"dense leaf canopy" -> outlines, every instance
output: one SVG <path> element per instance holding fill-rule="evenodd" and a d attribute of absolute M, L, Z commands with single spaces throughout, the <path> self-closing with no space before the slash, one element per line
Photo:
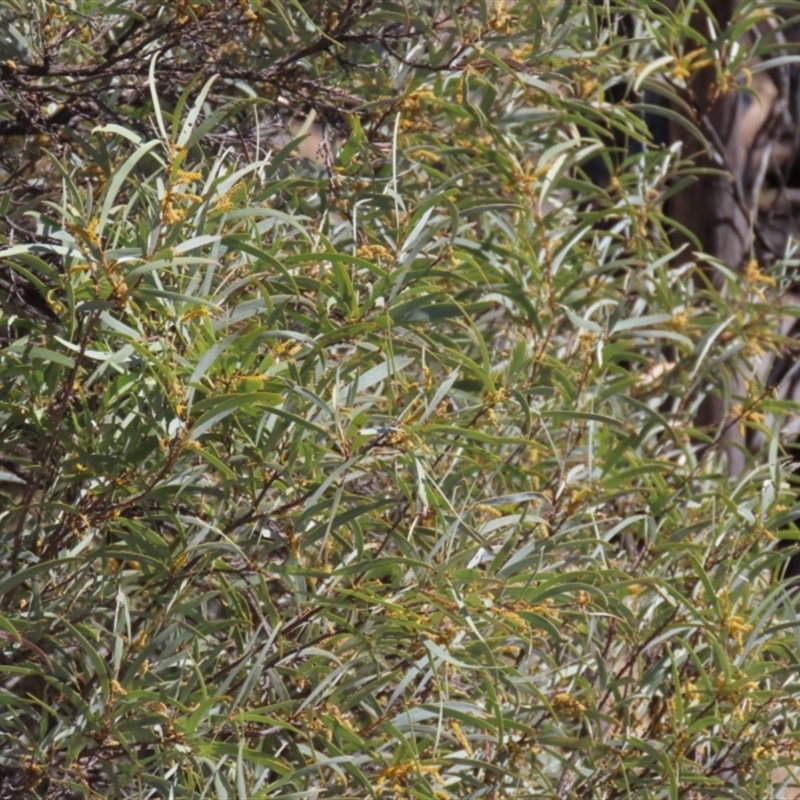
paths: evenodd
<path fill-rule="evenodd" d="M 698 233 L 670 216 L 669 201 L 712 168 L 689 157 L 716 147 L 686 101 L 693 74 L 712 68 L 716 92 L 754 96 L 751 77 L 792 63 L 792 4 L 741 3 L 722 31 L 698 4 L 533 2 L 214 0 L 197 2 L 0 0 L 0 338 L 0 794 L 11 797 L 464 798 L 790 797 L 800 717 L 798 638 L 792 596 L 779 578 L 798 509 L 782 422 L 798 405 L 769 391 L 755 361 L 792 351 L 785 321 L 798 315 L 779 301 L 793 282 L 794 239 L 782 240 L 741 269 L 700 253 Z M 729 478 L 724 442 L 741 427 L 745 468 Z M 726 416 L 700 424 L 697 411 L 710 396 L 727 397 Z M 653 139 L 658 119 L 671 128 L 665 143 Z"/>

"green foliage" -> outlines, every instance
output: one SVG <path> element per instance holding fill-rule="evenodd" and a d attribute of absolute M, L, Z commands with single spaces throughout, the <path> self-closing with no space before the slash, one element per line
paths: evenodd
<path fill-rule="evenodd" d="M 561 3 L 348 2 L 338 12 L 325 3 L 78 3 L 3 3 L 5 74 L 20 83 L 0 113 L 10 121 L 14 100 L 33 88 L 56 99 L 68 86 L 61 72 L 41 76 L 32 69 L 46 51 L 86 76 L 98 99 L 100 119 L 81 116 L 69 141 L 19 139 L 17 157 L 34 159 L 25 175 L 4 172 L 7 231 L 1 257 L 47 297 L 50 315 L 7 314 L 0 360 L 0 457 L 23 470 L 0 503 L 1 765 L 32 797 L 451 798 L 783 797 L 774 768 L 796 762 L 798 637 L 792 597 L 773 576 L 789 552 L 775 550 L 775 533 L 793 537 L 797 503 L 771 416 L 797 412 L 795 402 L 774 400 L 755 379 L 723 427 L 759 427 L 765 443 L 740 479 L 728 480 L 720 459 L 720 431 L 697 428 L 696 410 L 712 387 L 730 386 L 744 359 L 782 347 L 773 283 L 788 284 L 792 258 L 729 279 L 722 295 L 691 264 L 675 269 L 661 201 L 691 169 L 676 149 L 653 148 L 637 102 L 604 102 L 613 85 L 637 81 L 677 97 L 680 80 L 680 50 L 690 14 L 642 8 L 628 40 L 605 5 Z M 618 128 L 646 145 L 631 157 L 608 150 L 607 132 Z M 295 152 L 321 118 L 326 127 L 316 162 Z M 589 182 L 584 167 L 599 154 L 614 175 L 605 189 Z M 122 76 L 107 68 L 109 42 L 117 42 Z M 277 116 L 287 96 L 297 118 Z M 760 10 L 745 4 L 739 29 Z"/>

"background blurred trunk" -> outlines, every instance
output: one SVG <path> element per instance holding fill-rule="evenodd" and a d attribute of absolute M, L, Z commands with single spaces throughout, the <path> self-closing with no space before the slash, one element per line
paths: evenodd
<path fill-rule="evenodd" d="M 683 141 L 683 156 L 688 157 L 696 155 L 696 165 L 701 168 L 727 172 L 728 176 L 702 175 L 692 187 L 677 195 L 670 203 L 670 216 L 697 236 L 704 252 L 717 258 L 736 271 L 748 261 L 751 238 L 750 224 L 744 205 L 742 183 L 747 162 L 747 155 L 740 129 L 741 117 L 740 93 L 737 88 L 722 95 L 718 92 L 716 67 L 712 65 L 695 72 L 689 81 L 685 98 L 692 110 L 692 121 L 707 139 L 712 151 L 710 155 L 706 154 L 702 145 L 680 125 L 672 122 L 672 141 Z M 736 4 L 735 0 L 708 4 L 717 12 L 716 29 L 726 28 Z M 707 37 L 709 31 L 709 21 L 705 12 L 697 11 L 692 18 L 692 28 Z M 681 234 L 676 234 L 675 244 L 683 244 L 688 240 Z M 712 280 L 720 288 L 720 275 L 714 275 Z M 694 45 L 700 47 L 698 40 Z"/>
<path fill-rule="evenodd" d="M 716 66 L 712 65 L 694 72 L 688 82 L 684 98 L 691 109 L 691 120 L 705 137 L 711 150 L 710 154 L 686 129 L 676 123 L 671 122 L 671 141 L 682 141 L 684 157 L 696 156 L 695 162 L 698 167 L 728 173 L 724 175 L 700 175 L 692 186 L 675 196 L 669 203 L 668 214 L 698 238 L 703 252 L 721 261 L 734 271 L 740 271 L 749 259 L 752 232 L 744 201 L 742 183 L 747 163 L 747 154 L 741 132 L 741 115 L 740 93 L 737 88 L 722 94 L 718 91 Z M 745 467 L 744 440 L 736 425 L 727 424 L 725 419 L 731 404 L 731 395 L 742 392 L 742 379 L 737 377 L 733 385 L 717 387 L 717 392 L 704 400 L 697 415 L 697 425 L 711 433 L 722 424 L 721 436 L 730 472 L 735 475 Z M 716 30 L 723 30 L 729 23 L 736 6 L 735 0 L 721 0 L 707 3 L 716 16 Z M 712 29 L 705 11 L 698 10 L 692 17 L 692 28 L 706 39 Z M 717 289 L 723 289 L 723 276 L 711 267 L 706 274 Z M 690 242 L 683 233 L 676 232 L 673 243 L 676 247 Z M 694 246 L 690 243 L 682 256 L 683 261 L 693 258 Z M 693 44 L 701 48 L 701 40 Z M 693 48 L 688 42 L 687 52 Z"/>

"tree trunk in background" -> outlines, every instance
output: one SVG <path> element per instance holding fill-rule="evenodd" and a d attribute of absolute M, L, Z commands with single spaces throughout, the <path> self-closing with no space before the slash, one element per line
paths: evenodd
<path fill-rule="evenodd" d="M 741 184 L 745 169 L 747 156 L 740 132 L 740 98 L 737 89 L 717 97 L 716 69 L 713 65 L 696 71 L 689 81 L 685 98 L 692 110 L 692 121 L 706 138 L 712 150 L 711 155 L 704 154 L 702 145 L 680 125 L 671 122 L 671 140 L 683 142 L 683 156 L 696 156 L 696 166 L 727 172 L 727 176 L 703 175 L 690 187 L 674 197 L 667 206 L 669 215 L 699 239 L 702 251 L 718 259 L 735 271 L 739 271 L 749 260 L 751 237 L 750 223 L 745 209 Z M 744 468 L 745 458 L 740 446 L 745 445 L 736 425 L 727 424 L 726 417 L 731 404 L 731 394 L 739 393 L 741 380 L 738 376 L 729 387 L 719 387 L 719 394 L 707 397 L 699 409 L 697 424 L 711 433 L 719 426 L 724 426 L 721 434 L 730 472 L 737 475 Z M 716 30 L 722 30 L 728 25 L 737 4 L 734 0 L 708 1 L 709 8 L 716 16 Z M 698 11 L 693 15 L 692 27 L 706 39 L 712 34 L 706 12 Z M 723 280 L 719 273 L 710 270 L 708 275 L 718 290 L 723 288 Z M 673 244 L 677 246 L 687 243 L 687 237 L 676 232 Z M 693 247 L 691 243 L 683 259 L 692 258 Z"/>
<path fill-rule="evenodd" d="M 719 259 L 736 271 L 748 261 L 751 238 L 749 220 L 742 203 L 741 183 L 746 165 L 747 156 L 740 131 L 740 94 L 737 89 L 717 97 L 716 69 L 713 65 L 694 72 L 687 88 L 686 99 L 693 111 L 693 122 L 707 139 L 712 148 L 712 156 L 702 154 L 697 157 L 697 166 L 730 173 L 729 177 L 704 175 L 689 189 L 676 196 L 670 204 L 671 216 L 694 233 L 700 241 L 703 251 Z M 702 152 L 702 145 L 678 124 L 672 123 L 672 140 L 682 141 L 684 157 Z M 733 0 L 707 3 L 716 16 L 716 30 L 727 28 L 737 3 Z M 711 35 L 707 13 L 696 11 L 692 19 L 692 27 L 706 39 Z M 685 237 L 678 235 L 676 244 L 686 242 Z"/>

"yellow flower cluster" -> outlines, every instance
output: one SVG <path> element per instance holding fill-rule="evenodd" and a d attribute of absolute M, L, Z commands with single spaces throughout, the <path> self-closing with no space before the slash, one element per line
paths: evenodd
<path fill-rule="evenodd" d="M 586 712 L 587 707 L 567 692 L 562 692 L 555 695 L 551 704 L 554 711 L 558 716 L 562 716 L 569 720 L 576 720 L 580 718 L 582 714 Z"/>

